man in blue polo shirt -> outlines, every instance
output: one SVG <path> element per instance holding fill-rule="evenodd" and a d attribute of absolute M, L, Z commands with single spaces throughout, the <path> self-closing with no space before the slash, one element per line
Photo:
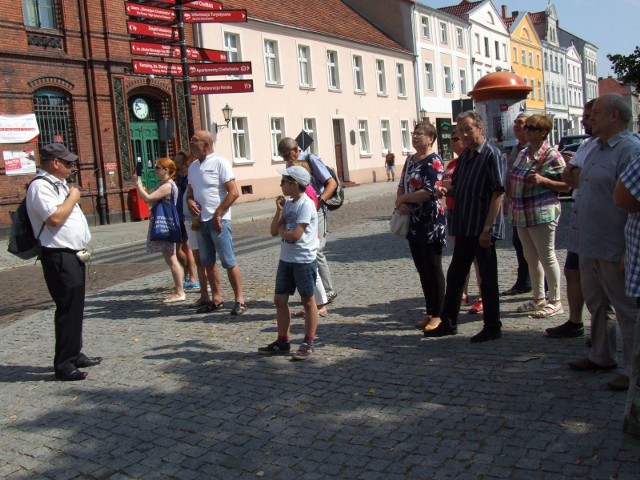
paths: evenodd
<path fill-rule="evenodd" d="M 504 222 L 502 204 L 505 187 L 504 183 L 505 161 L 497 148 L 485 139 L 483 118 L 476 112 L 468 111 L 460 114 L 457 119 L 457 126 L 462 135 L 466 148 L 458 159 L 456 169 L 452 179 L 451 187 L 446 193 L 456 199 L 452 218 L 451 233 L 456 239 L 451 263 L 447 273 L 447 284 L 440 325 L 432 330 L 423 332 L 425 337 L 439 337 L 457 334 L 457 324 L 464 284 L 474 257 L 477 259 L 481 278 L 481 292 L 484 310 L 483 315 L 484 326 L 480 332 L 470 339 L 473 344 L 501 338 L 497 261 L 495 241 L 504 238 Z"/>

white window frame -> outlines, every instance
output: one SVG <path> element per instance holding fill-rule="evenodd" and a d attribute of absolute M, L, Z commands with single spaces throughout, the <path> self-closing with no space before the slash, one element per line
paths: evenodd
<path fill-rule="evenodd" d="M 429 62 L 425 62 L 424 64 L 425 86 L 425 90 L 430 92 L 435 91 L 435 80 L 434 75 L 433 64 Z"/>
<path fill-rule="evenodd" d="M 443 66 L 443 78 L 444 90 L 446 94 L 451 94 L 453 90 L 453 84 L 451 74 L 451 67 L 449 66 Z"/>
<path fill-rule="evenodd" d="M 400 63 L 396 63 L 396 77 L 397 81 L 396 83 L 398 95 L 400 97 L 407 98 L 406 85 L 406 81 L 404 71 L 404 64 Z"/>
<path fill-rule="evenodd" d="M 382 154 L 385 155 L 390 151 L 392 151 L 391 143 L 390 124 L 389 120 L 385 119 L 381 119 L 380 123 L 380 127 L 382 147 Z"/>
<path fill-rule="evenodd" d="M 328 85 L 329 89 L 339 91 L 340 89 L 340 80 L 339 71 L 338 56 L 338 52 L 334 50 L 327 50 L 326 53 L 327 63 Z M 335 84 L 331 83 L 335 80 Z"/>
<path fill-rule="evenodd" d="M 303 118 L 303 130 L 313 138 L 313 143 L 305 149 L 305 152 L 311 153 L 317 155 L 318 151 L 317 126 L 316 118 Z"/>
<path fill-rule="evenodd" d="M 534 52 L 530 51 L 528 52 L 529 66 L 529 67 L 533 68 L 534 67 L 533 58 L 533 53 Z"/>
<path fill-rule="evenodd" d="M 376 76 L 377 94 L 383 96 L 387 96 L 386 71 L 385 67 L 385 63 L 383 59 L 376 59 L 375 62 Z"/>
<path fill-rule="evenodd" d="M 355 93 L 365 93 L 364 79 L 363 66 L 363 57 L 359 55 L 352 55 L 353 86 Z"/>
<path fill-rule="evenodd" d="M 402 150 L 403 154 L 408 153 L 411 145 L 410 139 L 409 124 L 409 120 L 400 120 L 400 128 L 402 144 Z"/>
<path fill-rule="evenodd" d="M 481 45 L 480 36 L 477 32 L 475 35 L 476 45 L 476 53 L 479 55 L 481 52 Z"/>
<path fill-rule="evenodd" d="M 267 85 L 281 85 L 281 78 L 279 61 L 278 44 L 277 40 L 268 39 L 264 39 L 263 46 L 263 51 L 265 66 L 265 78 Z"/>
<path fill-rule="evenodd" d="M 306 45 L 297 45 L 298 59 L 299 85 L 303 88 L 313 88 L 313 79 L 311 65 L 312 65 L 310 47 Z"/>
<path fill-rule="evenodd" d="M 234 164 L 249 163 L 253 163 L 250 157 L 249 131 L 247 117 L 234 116 L 231 123 L 233 160 Z"/>
<path fill-rule="evenodd" d="M 358 122 L 358 128 L 360 144 L 360 155 L 371 155 L 370 146 L 368 126 L 368 121 L 361 118 Z"/>
<path fill-rule="evenodd" d="M 495 40 L 494 43 L 495 54 L 496 60 L 501 60 L 500 55 L 500 45 L 499 41 Z"/>
<path fill-rule="evenodd" d="M 440 39 L 442 44 L 448 44 L 448 27 L 446 23 L 444 22 L 440 22 Z"/>
<path fill-rule="evenodd" d="M 227 62 L 241 62 L 241 50 L 240 35 L 236 33 L 224 31 L 223 34 L 223 42 L 224 46 L 223 49 L 227 55 Z M 237 79 L 241 77 L 238 75 L 227 75 L 227 79 Z M 232 39 L 235 43 L 235 45 L 232 45 Z"/>
<path fill-rule="evenodd" d="M 526 66 L 527 64 L 526 50 L 523 47 L 521 50 L 521 62 L 523 66 Z"/>
<path fill-rule="evenodd" d="M 279 154 L 278 149 L 278 145 L 284 136 L 285 128 L 285 124 L 284 117 L 278 116 L 269 116 L 269 122 L 271 143 L 272 153 L 272 159 L 277 161 L 278 160 L 282 160 Z"/>
<path fill-rule="evenodd" d="M 490 50 L 489 39 L 488 37 L 484 37 L 485 56 L 486 58 L 490 58 Z"/>
<path fill-rule="evenodd" d="M 457 27 L 456 30 L 456 45 L 458 49 L 464 49 L 464 40 L 463 29 Z"/>
<path fill-rule="evenodd" d="M 430 20 L 428 16 L 422 15 L 421 18 L 421 22 L 422 36 L 427 39 L 431 39 L 430 26 Z"/>
<path fill-rule="evenodd" d="M 460 95 L 466 95 L 468 91 L 467 80 L 466 70 L 464 69 L 460 69 L 459 71 L 460 87 Z"/>

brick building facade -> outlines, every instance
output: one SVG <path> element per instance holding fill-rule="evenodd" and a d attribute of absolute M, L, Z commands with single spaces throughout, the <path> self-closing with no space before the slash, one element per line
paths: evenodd
<path fill-rule="evenodd" d="M 144 178 L 151 187 L 154 181 L 153 162 L 159 156 L 173 155 L 177 150 L 188 147 L 188 133 L 183 84 L 180 78 L 155 78 L 133 74 L 125 2 L 109 0 L 23 0 L 3 3 L 3 19 L 0 30 L 3 46 L 0 52 L 0 116 L 35 113 L 40 131 L 37 143 L 0 145 L 3 151 L 35 150 L 37 160 L 39 146 L 55 141 L 61 141 L 80 157 L 77 184 L 82 191 L 82 207 L 92 225 L 126 221 L 128 214 L 128 191 L 132 188 L 131 175 L 138 160 L 144 164 Z M 2 154 L 0 157 L 0 229 L 6 229 L 10 222 L 10 212 L 15 210 L 25 193 L 25 187 L 33 175 L 7 175 Z M 186 37 L 188 45 L 193 45 L 193 33 L 187 26 Z M 133 105 L 136 101 L 143 106 L 134 112 Z M 197 107 L 194 103 L 194 119 L 199 117 Z"/>

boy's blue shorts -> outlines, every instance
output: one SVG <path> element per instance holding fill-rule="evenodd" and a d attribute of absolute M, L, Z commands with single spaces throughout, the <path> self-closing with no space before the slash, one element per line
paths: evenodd
<path fill-rule="evenodd" d="M 278 266 L 276 277 L 275 294 L 286 294 L 291 295 L 295 293 L 296 287 L 301 297 L 310 297 L 314 295 L 317 272 L 317 260 L 307 264 L 295 263 L 287 262 L 280 260 Z"/>

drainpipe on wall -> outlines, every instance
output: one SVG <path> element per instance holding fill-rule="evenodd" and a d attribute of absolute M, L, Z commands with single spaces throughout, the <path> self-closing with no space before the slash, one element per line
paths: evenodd
<path fill-rule="evenodd" d="M 420 58 L 419 47 L 417 40 L 416 33 L 416 21 L 417 13 L 415 3 L 412 8 L 412 13 L 411 17 L 412 27 L 413 43 L 415 51 L 414 56 L 413 64 L 414 68 L 416 107 L 416 118 L 419 118 L 420 114 L 419 113 L 421 109 L 421 81 L 419 59 Z"/>
<path fill-rule="evenodd" d="M 95 78 L 93 74 L 93 67 L 91 59 L 91 51 L 88 39 L 87 16 L 87 9 L 86 0 L 78 0 L 79 12 L 80 30 L 85 68 L 85 78 L 87 91 L 89 115 L 89 120 L 91 128 L 92 140 L 92 146 L 94 157 L 94 171 L 96 175 L 96 182 L 98 189 L 98 213 L 100 225 L 106 225 L 106 199 L 104 191 L 103 170 L 100 150 L 98 146 L 102 143 L 99 129 L 97 125 L 98 120 L 97 109 L 95 103 L 96 99 L 95 92 Z M 91 79 L 88 75 L 91 70 Z"/>

